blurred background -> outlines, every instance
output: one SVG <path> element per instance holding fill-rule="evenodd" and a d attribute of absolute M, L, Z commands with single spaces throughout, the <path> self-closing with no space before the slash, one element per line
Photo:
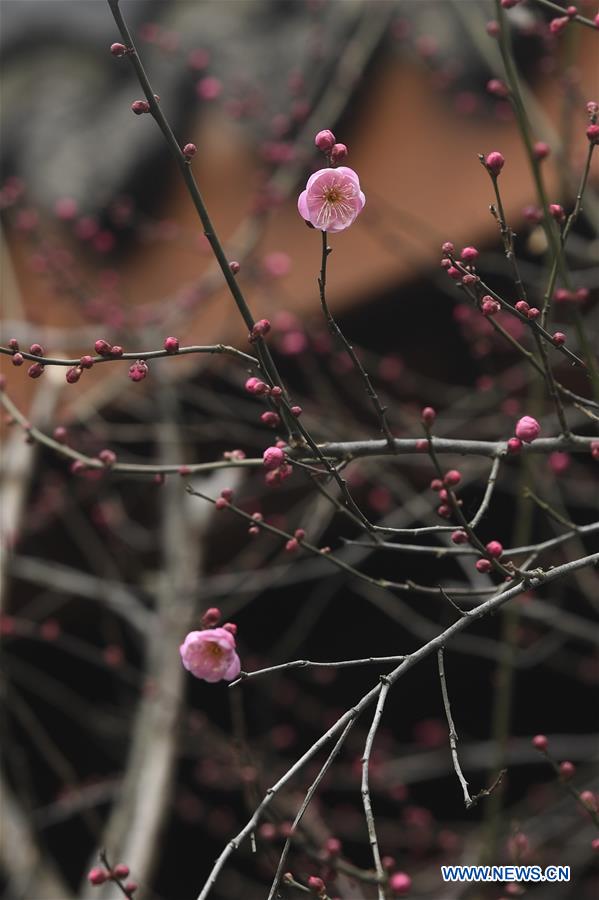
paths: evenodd
<path fill-rule="evenodd" d="M 100 848 L 130 866 L 142 898 L 195 898 L 218 852 L 250 816 L 264 792 L 378 677 L 370 668 L 292 671 L 233 688 L 193 681 L 180 667 L 178 644 L 210 606 L 235 623 L 244 670 L 296 659 L 331 660 L 411 652 L 454 619 L 437 594 L 391 596 L 309 556 L 285 554 L 280 537 L 248 537 L 246 524 L 185 493 L 183 479 L 152 480 L 86 472 L 74 478 L 65 459 L 31 442 L 7 418 L 3 423 L 2 533 L 2 890 L 12 900 L 113 899 L 119 890 L 85 883 Z M 328 303 L 373 378 L 397 436 L 420 436 L 420 407 L 434 405 L 442 435 L 492 439 L 509 436 L 519 415 L 533 410 L 547 434 L 557 433 L 552 407 L 513 351 L 462 298 L 438 264 L 443 241 L 478 247 L 480 274 L 511 302 L 517 298 L 489 205 L 495 197 L 478 153 L 503 152 L 502 194 L 530 297 L 541 300 L 549 266 L 531 175 L 508 101 L 487 85 L 504 74 L 492 26 L 496 4 L 483 1 L 236 0 L 199 2 L 123 1 L 121 5 L 154 89 L 180 143 L 197 143 L 193 171 L 255 317 L 273 321 L 268 343 L 310 430 L 321 441 L 377 437 L 379 432 L 361 383 L 327 330 L 318 302 L 319 235 L 302 223 L 295 204 L 308 174 L 326 164 L 314 149 L 314 133 L 329 127 L 347 147 L 368 203 L 350 230 L 330 238 Z M 133 116 L 129 105 L 142 96 L 129 61 L 112 57 L 108 47 L 119 37 L 107 3 L 3 0 L 1 38 L 2 339 L 42 344 L 50 356 L 79 357 L 101 337 L 128 350 L 155 349 L 172 333 L 184 344 L 228 342 L 247 350 L 247 333 L 219 276 L 183 184 L 151 116 Z M 597 575 L 584 570 L 466 632 L 447 649 L 446 666 L 464 770 L 474 792 L 490 785 L 504 766 L 509 772 L 491 798 L 466 813 L 452 766 L 436 668 L 430 659 L 394 688 L 374 747 L 372 789 L 382 851 L 413 878 L 413 897 L 504 897 L 500 886 L 440 885 L 440 863 L 513 862 L 572 865 L 573 882 L 525 890 L 547 899 L 596 897 L 598 874 L 591 850 L 592 826 L 530 745 L 532 734 L 547 732 L 555 757 L 576 763 L 576 789 L 597 789 Z M 277 437 L 259 419 L 264 406 L 242 389 L 248 373 L 236 359 L 194 356 L 152 361 L 144 383 L 131 383 L 125 362 L 96 367 L 68 386 L 62 369 L 50 367 L 35 381 L 2 357 L 7 393 L 32 423 L 91 456 L 110 447 L 121 461 L 189 464 L 217 459 L 237 448 L 255 458 Z M 585 102 L 597 99 L 597 33 L 572 23 L 556 36 L 547 25 L 557 13 L 530 0 L 508 11 L 512 39 L 534 137 L 551 148 L 542 168 L 551 201 L 572 210 L 587 148 Z M 212 498 L 230 486 L 240 507 L 289 532 L 303 527 L 311 540 L 368 573 L 397 580 L 485 590 L 492 582 L 464 565 L 343 544 L 360 534 L 297 473 L 278 489 L 266 488 L 260 471 L 232 469 L 189 480 Z M 372 865 L 359 793 L 360 763 L 369 721 L 359 722 L 306 816 L 287 866 L 297 877 L 324 876 L 334 898 L 377 896 L 358 874 Z M 481 537 L 518 545 L 551 538 L 564 526 L 521 495 L 527 484 L 569 520 L 585 525 L 597 514 L 597 483 L 591 460 L 563 454 L 505 465 Z M 398 527 L 438 524 L 426 457 L 355 461 L 345 470 L 352 494 L 373 521 Z M 290 822 L 316 769 L 310 765 L 276 801 L 255 839 L 232 857 L 212 896 L 253 900 L 265 897 Z M 598 228 L 597 168 L 567 250 L 576 295 L 555 305 L 553 327 L 571 333 L 582 315 L 590 344 L 597 346 Z M 464 511 L 477 510 L 489 465 L 475 457 L 451 461 L 462 470 Z M 541 561 L 556 564 L 597 548 L 582 535 Z M 559 380 L 578 393 L 588 391 L 586 378 L 559 364 Z M 568 419 L 576 433 L 596 433 L 596 421 L 575 408 Z M 497 317 L 513 337 L 529 345 L 519 321 Z"/>

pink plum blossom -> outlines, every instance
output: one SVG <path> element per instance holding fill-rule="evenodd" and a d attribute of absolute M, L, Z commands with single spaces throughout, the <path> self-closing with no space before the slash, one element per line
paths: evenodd
<path fill-rule="evenodd" d="M 241 670 L 240 661 L 236 651 L 236 644 L 234 635 L 227 629 L 221 627 L 190 632 L 180 647 L 180 652 L 183 666 L 197 678 L 213 683 L 222 680 L 230 681 L 236 678 Z"/>
<path fill-rule="evenodd" d="M 364 207 L 366 195 L 361 191 L 358 175 L 350 167 L 340 166 L 339 167 L 322 169 L 311 175 L 304 190 L 298 200 L 298 208 L 300 215 L 314 227 L 324 232 L 335 232 L 344 230 L 350 226 Z"/>

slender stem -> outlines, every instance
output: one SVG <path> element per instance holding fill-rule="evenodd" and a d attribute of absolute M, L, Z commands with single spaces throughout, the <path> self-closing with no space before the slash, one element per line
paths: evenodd
<path fill-rule="evenodd" d="M 467 810 L 473 806 L 473 801 L 468 789 L 468 783 L 465 778 L 462 771 L 457 751 L 457 747 L 458 737 L 453 720 L 446 681 L 444 662 L 444 648 L 442 647 L 437 650 L 437 657 L 440 681 L 444 707 L 449 729 L 449 739 L 450 747 L 454 768 L 463 792 L 465 806 Z"/>
<path fill-rule="evenodd" d="M 385 880 L 385 872 L 382 864 L 375 823 L 369 786 L 369 771 L 370 759 L 375 736 L 380 724 L 387 696 L 391 685 L 386 676 L 380 676 L 381 687 L 372 723 L 367 736 L 362 763 L 361 793 L 370 844 L 378 880 L 377 890 L 378 894 L 378 900 L 385 900 L 384 884 Z"/>
<path fill-rule="evenodd" d="M 399 656 L 376 657 L 372 657 L 360 659 L 326 662 L 306 660 L 296 660 L 257 670 L 250 672 L 241 671 L 239 676 L 236 680 L 229 683 L 229 687 L 233 687 L 241 683 L 256 677 L 267 675 L 286 670 L 300 668 L 343 668 L 374 664 L 380 664 L 395 663 L 407 659 L 406 655 L 397 655 Z"/>
<path fill-rule="evenodd" d="M 351 719 L 345 727 L 320 770 L 308 790 L 298 812 L 295 817 L 281 854 L 277 868 L 267 899 L 272 900 L 277 896 L 277 889 L 281 879 L 293 836 L 301 820 L 319 785 L 342 748 L 349 732 L 355 723 L 355 719 Z"/>
<path fill-rule="evenodd" d="M 103 356 L 97 355 L 91 356 L 92 364 L 96 365 L 102 363 L 118 362 L 122 360 L 144 360 L 162 358 L 172 358 L 183 355 L 196 354 L 212 354 L 216 355 L 223 354 L 234 356 L 251 366 L 260 366 L 258 359 L 231 346 L 222 344 L 214 345 L 195 345 L 179 348 L 175 353 L 164 350 L 142 351 L 127 351 L 118 356 Z M 40 356 L 19 349 L 20 355 L 25 359 L 38 362 L 45 366 L 51 366 L 74 367 L 80 364 L 81 358 L 59 358 Z M 15 351 L 0 345 L 0 354 L 14 356 Z"/>
<path fill-rule="evenodd" d="M 235 303 L 250 333 L 255 323 L 254 318 L 224 251 L 213 225 L 203 198 L 191 170 L 190 160 L 186 158 L 160 106 L 138 54 L 130 32 L 119 7 L 119 0 L 107 0 L 116 24 L 128 50 L 128 55 L 150 108 L 150 112 L 164 135 L 167 145 L 179 168 L 191 199 L 198 214 L 205 234 Z M 262 335 L 256 337 L 255 344 L 263 372 L 273 386 L 280 386 L 283 391 L 283 396 L 288 400 L 286 389 Z M 283 404 L 282 413 L 291 435 L 298 435 L 296 419 L 288 413 Z"/>
<path fill-rule="evenodd" d="M 322 250 L 320 274 L 318 280 L 321 305 L 330 331 L 340 341 L 362 380 L 366 391 L 371 401 L 376 414 L 379 420 L 381 431 L 386 437 L 390 447 L 392 447 L 394 438 L 389 426 L 386 415 L 386 408 L 382 405 L 378 396 L 372 385 L 370 378 L 363 366 L 353 347 L 343 334 L 331 313 L 326 298 L 327 259 L 332 251 L 327 242 L 327 232 L 322 231 Z"/>

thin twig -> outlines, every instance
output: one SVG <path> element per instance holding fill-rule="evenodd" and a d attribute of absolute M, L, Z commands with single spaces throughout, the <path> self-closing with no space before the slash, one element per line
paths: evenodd
<path fill-rule="evenodd" d="M 453 720 L 448 692 L 447 688 L 444 664 L 444 647 L 440 647 L 437 652 L 437 657 L 439 674 L 444 707 L 449 729 L 449 739 L 450 747 L 454 768 L 463 792 L 465 806 L 467 810 L 473 806 L 473 800 L 468 789 L 468 783 L 465 778 L 462 771 L 457 751 L 457 747 L 458 737 Z"/>
<path fill-rule="evenodd" d="M 380 724 L 387 696 L 391 685 L 386 676 L 380 676 L 381 687 L 372 723 L 367 736 L 362 763 L 361 794 L 367 826 L 369 839 L 378 880 L 378 900 L 385 900 L 384 882 L 385 874 L 380 854 L 369 786 L 369 771 L 370 759 L 375 736 Z"/>

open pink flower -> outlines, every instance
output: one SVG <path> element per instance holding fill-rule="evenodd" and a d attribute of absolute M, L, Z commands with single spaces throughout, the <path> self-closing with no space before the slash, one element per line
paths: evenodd
<path fill-rule="evenodd" d="M 350 226 L 364 207 L 365 195 L 360 189 L 359 178 L 355 171 L 348 167 L 341 166 L 322 169 L 311 175 L 304 190 L 298 200 L 298 209 L 301 216 L 319 230 L 327 232 L 335 232 L 343 230 Z"/>
<path fill-rule="evenodd" d="M 230 681 L 236 678 L 240 671 L 240 661 L 236 651 L 236 644 L 234 635 L 228 630 L 224 628 L 216 628 L 189 632 L 180 648 L 180 652 L 183 666 L 197 678 L 213 683 L 222 680 Z"/>

